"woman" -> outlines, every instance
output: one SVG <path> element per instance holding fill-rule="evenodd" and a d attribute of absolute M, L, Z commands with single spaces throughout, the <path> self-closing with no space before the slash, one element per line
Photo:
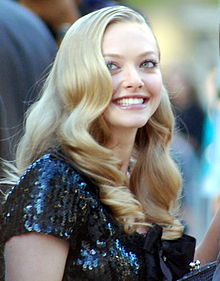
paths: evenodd
<path fill-rule="evenodd" d="M 175 280 L 189 270 L 188 265 L 194 254 L 194 239 L 183 234 L 183 227 L 177 218 L 177 202 L 181 189 L 181 176 L 169 154 L 169 145 L 171 140 L 174 122 L 168 96 L 163 86 L 159 65 L 160 55 L 157 42 L 148 24 L 140 14 L 127 7 L 117 6 L 100 9 L 79 19 L 67 32 L 58 52 L 52 69 L 48 77 L 41 97 L 30 110 L 27 120 L 25 133 L 18 147 L 16 162 L 20 180 L 9 193 L 5 207 L 2 231 L 2 239 L 6 244 L 5 249 L 6 281 L 13 281 L 31 281 L 92 280 Z"/>

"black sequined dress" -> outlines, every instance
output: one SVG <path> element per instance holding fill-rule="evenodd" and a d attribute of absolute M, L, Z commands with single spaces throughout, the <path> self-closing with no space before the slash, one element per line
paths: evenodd
<path fill-rule="evenodd" d="M 125 233 L 122 226 L 115 220 L 109 208 L 100 202 L 98 190 L 94 183 L 82 174 L 62 153 L 53 151 L 46 154 L 30 165 L 15 187 L 11 189 L 4 207 L 3 218 L 0 235 L 1 241 L 5 242 L 12 236 L 30 232 L 36 232 L 54 236 L 69 241 L 70 249 L 68 254 L 63 281 L 145 281 L 156 281 L 169 280 L 164 272 L 164 266 L 170 268 L 173 275 L 171 280 L 175 280 L 188 271 L 188 264 L 192 260 L 195 243 L 194 238 L 185 235 L 181 238 L 173 241 L 161 241 L 161 229 L 157 225 L 146 235 L 136 233 L 130 234 Z"/>

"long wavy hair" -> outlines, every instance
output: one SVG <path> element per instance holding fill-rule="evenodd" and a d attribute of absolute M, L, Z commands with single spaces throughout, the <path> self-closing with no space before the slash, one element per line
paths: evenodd
<path fill-rule="evenodd" d="M 136 137 L 133 155 L 135 162 L 132 168 L 130 180 L 119 170 L 122 164 L 105 145 L 110 135 L 109 129 L 103 117 L 103 113 L 110 103 L 112 96 L 112 80 L 102 55 L 102 45 L 103 35 L 108 25 L 119 22 L 134 22 L 150 26 L 141 14 L 125 6 L 115 6 L 98 10 L 79 19 L 70 27 L 61 44 L 51 70 L 46 80 L 41 96 L 30 109 L 27 115 L 25 132 L 18 146 L 16 156 L 16 164 L 19 176 L 34 161 L 51 147 L 61 147 L 81 170 L 96 182 L 99 188 L 101 201 L 111 209 L 116 219 L 124 225 L 125 232 L 135 231 L 138 226 L 157 223 L 163 226 L 163 238 L 172 239 L 180 237 L 182 233 L 183 227 L 177 219 L 177 204 L 179 195 L 181 191 L 181 176 L 174 162 L 170 156 L 169 146 L 171 141 L 174 125 L 174 119 L 168 95 L 163 87 L 161 102 L 158 108 L 146 125 L 138 130 Z"/>

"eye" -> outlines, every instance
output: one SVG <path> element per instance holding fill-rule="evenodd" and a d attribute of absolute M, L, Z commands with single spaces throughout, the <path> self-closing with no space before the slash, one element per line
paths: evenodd
<path fill-rule="evenodd" d="M 106 65 L 110 72 L 117 70 L 118 68 L 117 64 L 113 62 L 106 62 Z"/>
<path fill-rule="evenodd" d="M 146 61 L 142 62 L 140 66 L 144 68 L 150 69 L 155 68 L 158 64 L 159 63 L 153 60 L 144 60 Z"/>

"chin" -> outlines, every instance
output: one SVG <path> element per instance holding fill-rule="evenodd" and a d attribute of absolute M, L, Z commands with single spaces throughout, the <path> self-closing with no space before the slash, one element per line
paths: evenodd
<path fill-rule="evenodd" d="M 149 119 L 144 119 L 146 120 L 135 121 L 135 123 L 133 119 L 133 122 L 130 122 L 129 126 L 135 128 L 141 128 L 146 125 Z"/>
<path fill-rule="evenodd" d="M 125 125 L 124 124 L 124 128 L 130 129 L 128 128 L 134 129 L 138 129 L 143 127 L 147 124 L 148 120 L 143 121 L 145 122 L 131 122 Z"/>

